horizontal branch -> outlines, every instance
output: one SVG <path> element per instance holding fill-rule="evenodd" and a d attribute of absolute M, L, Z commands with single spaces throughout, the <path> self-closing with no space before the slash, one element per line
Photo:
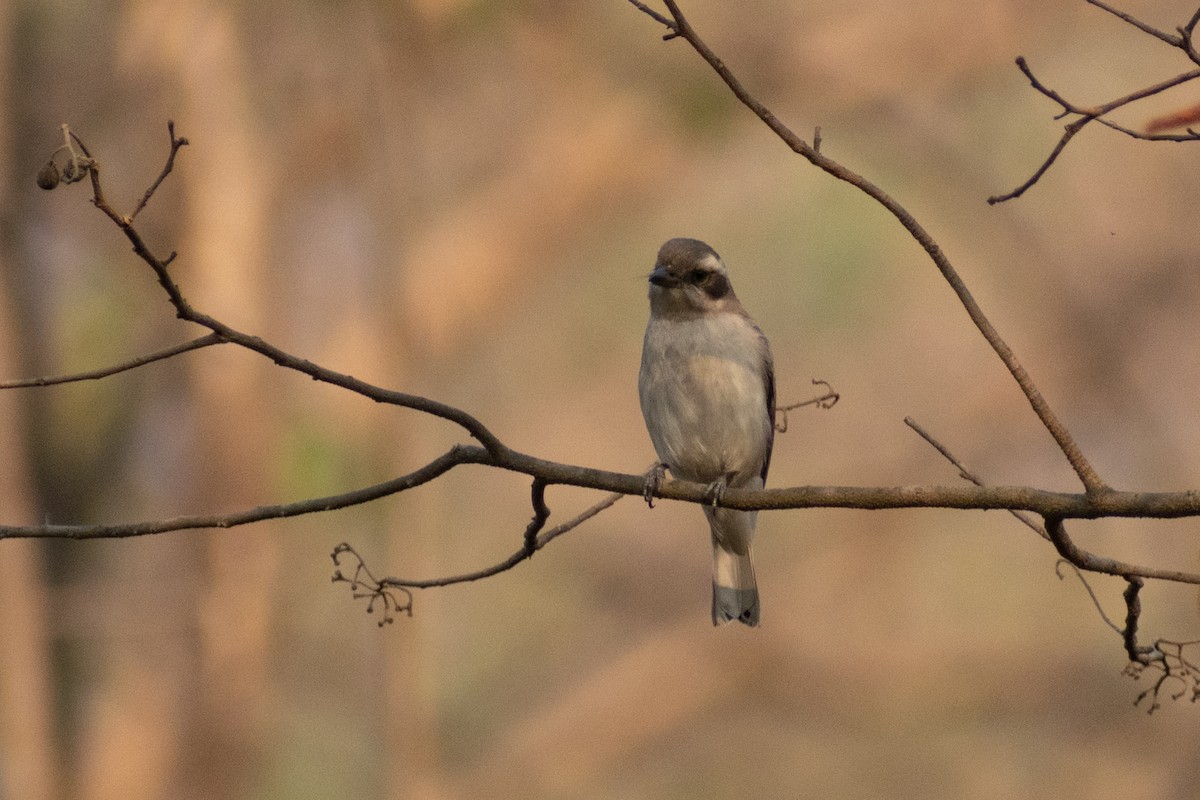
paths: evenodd
<path fill-rule="evenodd" d="M 738 510 L 773 510 L 827 508 L 874 510 L 926 508 L 1019 511 L 1063 519 L 1094 519 L 1103 517 L 1174 518 L 1200 515 L 1200 491 L 1162 492 L 1133 492 L 1108 489 L 1098 493 L 1066 493 L 1019 486 L 959 486 L 915 485 L 890 487 L 804 486 L 758 490 L 730 487 L 722 496 L 721 505 Z M 475 445 L 457 445 L 419 469 L 385 482 L 345 493 L 286 504 L 263 506 L 233 513 L 190 516 L 144 522 L 92 525 L 62 525 L 0 526 L 0 538 L 53 538 L 78 539 L 131 537 L 198 528 L 228 528 L 251 523 L 346 508 L 415 488 L 462 464 L 484 465 L 528 475 L 549 486 L 566 485 L 642 497 L 646 483 L 645 475 L 621 473 L 550 461 L 509 449 L 496 453 Z M 698 504 L 712 501 L 706 485 L 669 479 L 659 485 L 654 497 Z"/>

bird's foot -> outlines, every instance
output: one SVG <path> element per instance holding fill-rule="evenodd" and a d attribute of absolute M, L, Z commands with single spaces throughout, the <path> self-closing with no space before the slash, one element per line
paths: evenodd
<path fill-rule="evenodd" d="M 709 504 L 714 508 L 718 507 L 728 486 L 728 475 L 723 475 L 708 485 L 705 491 L 705 502 Z"/>
<path fill-rule="evenodd" d="M 665 465 L 661 463 L 657 463 L 646 473 L 643 488 L 643 496 L 649 507 L 653 508 L 654 497 L 658 494 L 661 484 L 665 477 Z"/>

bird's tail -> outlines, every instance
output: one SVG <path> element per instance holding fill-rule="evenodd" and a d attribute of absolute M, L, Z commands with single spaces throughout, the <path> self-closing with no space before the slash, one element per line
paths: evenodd
<path fill-rule="evenodd" d="M 716 508 L 710 512 L 709 519 L 713 536 L 713 584 L 712 617 L 713 625 L 721 625 L 735 620 L 751 627 L 759 624 L 759 596 L 750 553 L 750 540 L 753 534 L 755 513 Z"/>

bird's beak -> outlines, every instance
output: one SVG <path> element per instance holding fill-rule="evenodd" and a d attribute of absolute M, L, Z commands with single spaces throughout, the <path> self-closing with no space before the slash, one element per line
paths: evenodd
<path fill-rule="evenodd" d="M 669 288 L 678 284 L 679 280 L 670 275 L 666 268 L 657 265 L 654 270 L 648 275 L 649 282 L 660 287 Z"/>

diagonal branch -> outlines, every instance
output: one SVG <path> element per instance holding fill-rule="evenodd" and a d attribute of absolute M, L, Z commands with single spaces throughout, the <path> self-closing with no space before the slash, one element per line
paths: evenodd
<path fill-rule="evenodd" d="M 776 134 L 790 149 L 826 173 L 859 189 L 888 210 L 921 246 L 949 284 L 973 322 L 1016 381 L 1036 414 L 1058 445 L 1088 492 L 1097 495 L 1109 488 L 1086 458 L 1070 433 L 1054 412 L 1012 350 L 992 324 L 936 241 L 903 206 L 875 184 L 832 159 L 797 135 L 751 94 L 699 36 L 680 10 L 676 0 L 663 0 L 673 19 L 672 31 L 687 41 L 727 85 L 734 95 Z M 645 12 L 644 6 L 637 2 L 636 7 Z"/>
<path fill-rule="evenodd" d="M 936 450 L 957 469 L 960 477 L 981 488 L 986 485 L 982 479 L 964 465 L 948 448 L 930 434 L 911 417 L 905 417 L 904 422 L 909 427 Z M 1031 529 L 1042 538 L 1048 540 L 1048 535 L 1042 526 L 1029 514 L 1021 510 L 1010 509 L 1010 513 L 1019 521 Z"/>
<path fill-rule="evenodd" d="M 100 165 L 93 160 L 89 165 L 94 205 L 113 221 L 131 243 L 135 254 L 151 268 L 173 307 L 178 318 L 207 328 L 223 340 L 263 355 L 282 367 L 303 373 L 316 380 L 338 386 L 378 402 L 409 408 L 456 423 L 491 452 L 499 453 L 508 449 L 483 423 L 463 410 L 420 396 L 384 389 L 361 380 L 323 367 L 288 353 L 258 337 L 239 331 L 192 307 L 169 272 L 169 267 L 175 257 L 174 252 L 162 259 L 153 253 L 133 225 L 133 219 L 116 211 L 104 195 L 100 174 Z M 172 162 L 180 147 L 187 143 L 186 139 L 175 137 L 173 124 L 170 128 L 172 139 L 168 163 Z"/>
<path fill-rule="evenodd" d="M 1090 4 L 1104 10 L 1125 22 L 1162 41 L 1174 47 L 1180 47 L 1182 44 L 1180 36 L 1173 35 L 1157 29 L 1125 12 L 1121 11 L 1101 0 L 1085 0 Z"/>
<path fill-rule="evenodd" d="M 169 155 L 158 177 L 146 191 L 129 216 L 130 222 L 144 209 L 155 192 L 172 170 L 176 156 L 180 148 L 190 143 L 186 138 L 176 137 L 173 120 L 167 122 L 170 146 Z"/>
<path fill-rule="evenodd" d="M 42 387 L 91 380 L 97 380 L 201 348 L 227 342 L 219 334 L 212 333 L 144 356 L 140 356 L 109 367 L 67 375 L 42 377 L 7 381 L 0 381 L 0 390 L 20 388 Z"/>

